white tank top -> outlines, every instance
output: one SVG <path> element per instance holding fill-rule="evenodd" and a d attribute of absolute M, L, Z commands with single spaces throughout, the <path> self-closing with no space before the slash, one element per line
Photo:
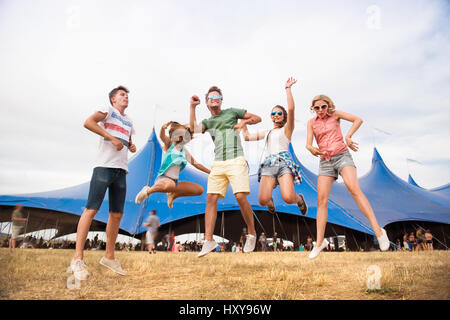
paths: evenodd
<path fill-rule="evenodd" d="M 267 143 L 266 143 L 264 156 L 266 157 L 272 154 L 276 154 L 282 152 L 289 151 L 289 145 L 290 141 L 286 136 L 284 132 L 284 126 L 283 128 L 279 128 L 270 130 L 266 135 L 265 137 L 265 141 L 267 139 Z M 269 134 L 268 139 L 267 137 Z"/>
<path fill-rule="evenodd" d="M 164 174 L 166 176 L 176 180 L 179 178 L 180 169 L 180 165 L 174 165 L 168 169 Z"/>

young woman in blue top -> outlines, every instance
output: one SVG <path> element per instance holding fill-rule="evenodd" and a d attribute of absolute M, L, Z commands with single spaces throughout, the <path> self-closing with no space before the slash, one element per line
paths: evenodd
<path fill-rule="evenodd" d="M 196 161 L 184 146 L 193 138 L 188 126 L 181 125 L 177 122 L 170 121 L 162 126 L 160 132 L 160 137 L 164 144 L 163 149 L 164 153 L 158 175 L 152 187 L 144 186 L 140 192 L 136 195 L 135 203 L 139 204 L 151 194 L 156 192 L 167 193 L 169 209 L 173 207 L 173 201 L 177 198 L 185 196 L 200 196 L 203 192 L 203 187 L 195 183 L 184 181 L 178 182 L 179 174 L 185 167 L 188 161 L 197 169 L 209 174 L 211 171 Z M 170 124 L 169 137 L 164 133 Z"/>

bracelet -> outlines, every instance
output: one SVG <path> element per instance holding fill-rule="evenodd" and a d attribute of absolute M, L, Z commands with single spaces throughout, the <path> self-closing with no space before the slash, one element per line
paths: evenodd
<path fill-rule="evenodd" d="M 285 89 L 292 88 L 290 87 L 285 87 Z"/>

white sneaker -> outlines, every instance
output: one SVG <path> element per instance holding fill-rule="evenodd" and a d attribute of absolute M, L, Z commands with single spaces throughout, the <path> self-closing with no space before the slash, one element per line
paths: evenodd
<path fill-rule="evenodd" d="M 116 259 L 107 259 L 106 257 L 102 257 L 99 263 L 104 266 L 108 268 L 114 272 L 124 276 L 128 275 L 126 273 L 122 268 L 119 261 Z"/>
<path fill-rule="evenodd" d="M 201 252 L 198 255 L 198 257 L 201 257 L 207 254 L 215 249 L 218 245 L 215 241 L 215 240 L 210 241 L 206 240 L 203 245 L 202 248 Z"/>
<path fill-rule="evenodd" d="M 390 246 L 390 242 L 387 236 L 385 229 L 381 228 L 382 232 L 382 236 L 378 238 L 377 236 L 377 238 L 379 245 L 381 251 L 386 251 L 388 250 Z"/>
<path fill-rule="evenodd" d="M 84 281 L 89 279 L 90 278 L 90 274 L 87 269 L 87 267 L 82 259 L 73 259 L 72 260 L 69 267 L 67 268 L 66 272 L 71 274 L 72 273 L 73 273 L 75 278 L 81 281 Z"/>
<path fill-rule="evenodd" d="M 246 240 L 245 245 L 243 251 L 245 253 L 251 252 L 254 251 L 256 243 L 256 236 L 249 234 L 246 236 Z"/>
<path fill-rule="evenodd" d="M 148 194 L 147 190 L 151 188 L 147 186 L 144 186 L 141 190 L 136 196 L 135 201 L 136 204 L 140 204 L 142 201 L 148 197 Z"/>
<path fill-rule="evenodd" d="M 174 200 L 175 192 L 168 192 L 167 195 L 167 199 L 168 199 L 167 203 L 169 208 L 172 209 L 173 207 L 173 203 L 175 199 Z"/>
<path fill-rule="evenodd" d="M 328 242 L 326 239 L 323 239 L 321 246 L 318 247 L 314 246 L 310 254 L 309 253 L 309 258 L 312 259 L 316 258 L 323 249 L 328 246 L 329 243 Z"/>

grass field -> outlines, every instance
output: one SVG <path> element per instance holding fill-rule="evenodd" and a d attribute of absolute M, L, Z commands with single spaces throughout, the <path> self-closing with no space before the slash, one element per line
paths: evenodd
<path fill-rule="evenodd" d="M 129 275 L 124 277 L 114 273 L 97 263 L 105 251 L 85 251 L 85 261 L 92 275 L 90 280 L 81 282 L 81 289 L 68 289 L 67 279 L 71 276 L 65 272 L 74 252 L 70 250 L 23 249 L 10 253 L 7 248 L 0 248 L 0 299 L 161 299 L 216 300 L 229 299 L 234 300 L 257 299 L 270 300 L 335 299 L 450 299 L 450 251 L 418 252 L 322 252 L 316 260 L 309 260 L 306 252 L 234 253 L 212 253 L 198 259 L 196 253 L 172 253 L 160 252 L 152 256 L 146 252 L 117 252 L 116 256 Z M 381 289 L 373 291 L 367 289 L 367 268 L 374 264 L 382 270 Z"/>

